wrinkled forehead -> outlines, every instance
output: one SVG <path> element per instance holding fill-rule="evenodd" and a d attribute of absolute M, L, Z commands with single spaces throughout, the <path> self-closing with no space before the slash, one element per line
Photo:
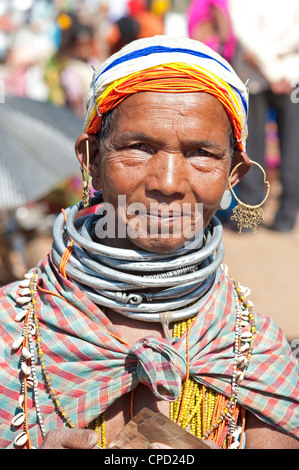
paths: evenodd
<path fill-rule="evenodd" d="M 178 134 L 182 131 L 188 135 L 196 130 L 200 131 L 202 128 L 211 129 L 219 129 L 226 135 L 230 135 L 232 128 L 230 121 L 225 109 L 216 97 L 204 92 L 184 93 L 167 93 L 146 91 L 130 95 L 116 107 L 111 112 L 112 117 L 110 124 L 116 134 L 128 130 L 137 134 L 141 129 L 144 134 L 150 125 L 155 134 L 163 134 L 163 129 L 168 129 L 174 134 Z M 106 121 L 106 116 L 103 116 L 103 127 Z"/>

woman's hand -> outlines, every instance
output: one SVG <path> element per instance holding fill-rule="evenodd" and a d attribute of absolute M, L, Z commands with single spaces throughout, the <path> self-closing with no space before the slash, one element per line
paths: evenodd
<path fill-rule="evenodd" d="M 51 430 L 47 433 L 43 442 L 40 449 L 92 449 L 96 448 L 98 437 L 97 433 L 95 431 L 87 429 L 77 429 L 58 428 Z"/>

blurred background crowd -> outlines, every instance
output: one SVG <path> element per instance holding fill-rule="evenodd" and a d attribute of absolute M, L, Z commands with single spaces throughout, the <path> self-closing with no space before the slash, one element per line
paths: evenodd
<path fill-rule="evenodd" d="M 51 235 L 53 220 L 62 207 L 66 207 L 80 200 L 82 195 L 81 175 L 74 153 L 74 142 L 82 130 L 85 102 L 93 72 L 92 67 L 97 68 L 103 60 L 133 39 L 167 33 L 181 35 L 187 35 L 185 13 L 189 2 L 184 0 L 171 1 L 162 0 L 0 0 L 0 142 L 1 150 L 0 181 L 0 284 L 4 284 L 21 276 L 26 269 L 36 263 Z"/>
<path fill-rule="evenodd" d="M 149 0 L 0 0 L 0 191 L 0 285 L 16 279 L 37 262 L 44 249 L 43 243 L 49 243 L 54 217 L 61 209 L 80 200 L 82 193 L 81 175 L 74 156 L 74 143 L 82 128 L 85 98 L 88 92 L 93 72 L 105 58 L 136 38 L 165 34 L 190 37 L 204 42 L 219 53 L 232 64 L 250 90 L 248 154 L 265 167 L 272 186 L 272 193 L 265 211 L 268 228 L 278 233 L 295 231 L 299 205 L 299 103 L 299 0 L 249 0 Z M 263 198 L 263 176 L 253 173 L 239 189 L 239 195 L 244 202 L 258 204 Z M 230 220 L 231 210 L 219 214 L 228 232 L 236 231 Z"/>

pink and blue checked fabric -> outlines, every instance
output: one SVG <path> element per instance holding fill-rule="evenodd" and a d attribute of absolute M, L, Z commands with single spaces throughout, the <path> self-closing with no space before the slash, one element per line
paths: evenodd
<path fill-rule="evenodd" d="M 159 399 L 171 401 L 177 397 L 186 373 L 186 335 L 169 341 L 163 338 L 147 337 L 130 346 L 118 339 L 122 335 L 100 309 L 86 297 L 75 284 L 63 278 L 47 256 L 40 264 L 40 284 L 42 288 L 63 296 L 68 302 L 49 294 L 39 293 L 38 302 L 38 311 L 45 362 L 61 404 L 75 425 L 82 428 L 91 421 L 121 396 L 131 391 L 141 382 L 149 387 Z M 267 423 L 294 436 L 299 439 L 299 375 L 298 364 L 291 354 L 290 348 L 280 329 L 270 318 L 256 315 L 257 336 L 255 341 L 253 354 L 244 380 L 241 384 L 238 399 L 241 405 L 255 414 Z M 231 381 L 233 372 L 235 308 L 232 281 L 227 277 L 223 277 L 198 315 L 191 329 L 189 342 L 190 360 L 190 374 L 199 382 L 229 396 L 231 392 Z M 12 447 L 13 439 L 19 431 L 11 426 L 11 421 L 17 411 L 17 401 L 20 394 L 20 351 L 12 352 L 11 347 L 14 340 L 21 335 L 23 325 L 14 320 L 21 308 L 15 301 L 18 294 L 18 282 L 0 290 L 1 313 L 0 330 L 0 395 L 0 448 Z M 63 425 L 45 387 L 40 367 L 37 363 L 37 373 L 40 408 L 46 430 Z M 33 401 L 33 395 L 29 392 L 29 425 L 32 445 L 38 447 L 42 440 Z"/>

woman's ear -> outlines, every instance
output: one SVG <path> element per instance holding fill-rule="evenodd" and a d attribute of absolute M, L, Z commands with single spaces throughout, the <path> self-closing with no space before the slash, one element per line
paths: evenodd
<path fill-rule="evenodd" d="M 246 174 L 250 169 L 252 167 L 252 163 L 250 159 L 245 151 L 235 150 L 234 153 L 231 166 L 231 173 L 237 165 L 239 165 L 234 172 L 231 177 L 231 178 L 230 182 L 232 187 L 236 186 Z"/>
<path fill-rule="evenodd" d="M 98 140 L 96 136 L 91 134 L 83 133 L 78 138 L 75 144 L 75 149 L 76 155 L 81 167 L 93 178 L 93 185 L 94 189 L 102 189 L 99 187 L 100 185 L 99 177 L 100 173 L 99 167 L 100 157 L 100 148 Z"/>

